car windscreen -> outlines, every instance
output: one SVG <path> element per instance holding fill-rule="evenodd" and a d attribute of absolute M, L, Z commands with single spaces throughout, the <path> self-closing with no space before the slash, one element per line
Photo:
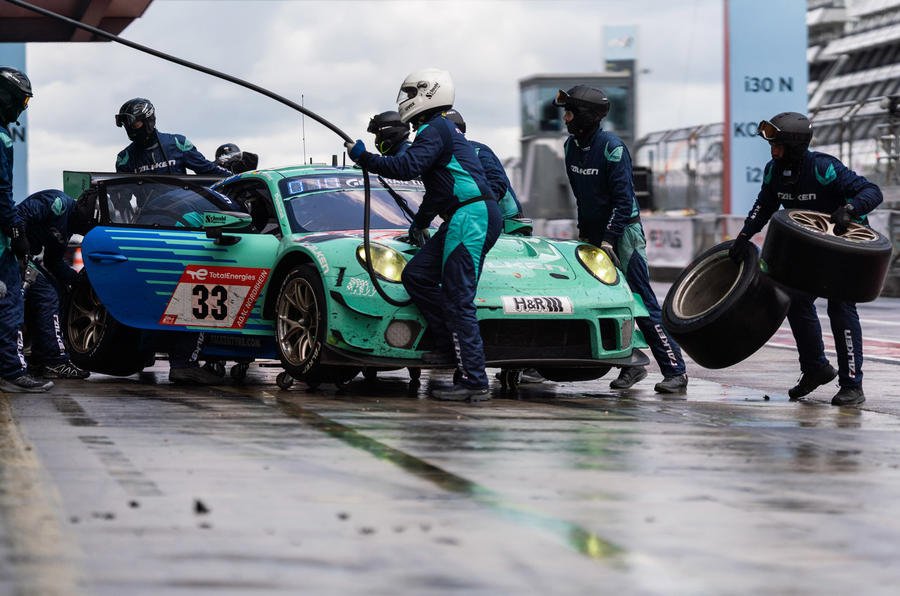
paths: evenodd
<path fill-rule="evenodd" d="M 311 232 L 362 229 L 364 213 L 364 181 L 361 173 L 343 173 L 325 176 L 314 175 L 285 178 L 279 182 L 279 190 L 283 198 L 292 232 Z M 370 176 L 371 194 L 371 206 L 370 227 L 374 229 L 409 229 L 410 217 L 376 176 Z M 404 200 L 411 213 L 416 213 L 424 195 L 424 187 L 420 181 L 400 181 L 387 179 L 386 183 Z"/>
<path fill-rule="evenodd" d="M 147 179 L 124 179 L 105 181 L 109 219 L 111 223 L 130 224 L 145 226 L 176 226 L 199 227 L 199 219 L 185 216 L 202 213 L 204 211 L 233 210 L 237 209 L 228 198 L 208 188 L 175 182 Z"/>

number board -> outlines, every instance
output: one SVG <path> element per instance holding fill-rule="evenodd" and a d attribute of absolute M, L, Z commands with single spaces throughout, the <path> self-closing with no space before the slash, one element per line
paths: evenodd
<path fill-rule="evenodd" d="M 270 273 L 270 269 L 234 267 L 209 267 L 189 265 L 184 271 L 159 322 L 160 325 L 183 325 L 187 326 L 240 329 L 244 327 L 255 302 Z"/>

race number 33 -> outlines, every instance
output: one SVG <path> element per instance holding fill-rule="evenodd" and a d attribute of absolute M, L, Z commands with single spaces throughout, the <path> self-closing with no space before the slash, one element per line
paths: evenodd
<path fill-rule="evenodd" d="M 185 269 L 170 298 L 159 324 L 168 326 L 177 325 L 200 327 L 230 328 L 243 329 L 252 310 L 253 306 L 269 275 L 269 269 L 233 267 L 204 267 L 192 265 Z"/>

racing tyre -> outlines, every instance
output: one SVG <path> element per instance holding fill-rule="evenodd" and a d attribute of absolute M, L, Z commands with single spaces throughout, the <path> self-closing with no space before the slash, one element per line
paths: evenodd
<path fill-rule="evenodd" d="M 325 383 L 345 383 L 357 375 L 360 368 L 326 366 L 320 363 L 324 351 L 327 334 L 326 304 L 322 282 L 316 269 L 309 265 L 298 265 L 284 279 L 277 298 L 275 330 L 277 352 L 284 368 L 291 376 L 310 385 Z"/>
<path fill-rule="evenodd" d="M 153 355 L 151 351 L 139 349 L 142 331 L 122 324 L 115 320 L 103 305 L 94 291 L 86 275 L 80 274 L 73 285 L 65 307 L 65 337 L 71 361 L 80 368 L 104 374 L 119 376 L 128 376 L 141 371 Z"/>
<path fill-rule="evenodd" d="M 873 229 L 852 222 L 847 232 L 840 236 L 835 235 L 829 214 L 797 209 L 777 211 L 771 218 L 763 247 L 762 256 L 765 271 L 773 278 L 786 286 L 822 297 L 855 303 L 872 301 L 879 296 L 889 266 L 892 249 L 891 241 Z"/>
<path fill-rule="evenodd" d="M 715 246 L 700 255 L 685 268 L 670 288 L 663 305 L 662 324 L 674 340 L 701 366 L 712 369 L 724 368 L 740 362 L 758 350 L 777 330 L 786 316 L 790 303 L 789 295 L 769 277 L 761 272 L 758 250 L 751 251 L 740 264 L 735 264 L 727 254 L 733 240 Z"/>
<path fill-rule="evenodd" d="M 591 368 L 535 368 L 545 379 L 556 382 L 562 382 L 585 381 L 599 379 L 609 372 L 611 365 Z"/>

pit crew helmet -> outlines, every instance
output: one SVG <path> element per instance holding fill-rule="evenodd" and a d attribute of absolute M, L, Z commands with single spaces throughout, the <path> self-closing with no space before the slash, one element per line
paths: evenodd
<path fill-rule="evenodd" d="M 408 123 L 424 112 L 436 109 L 447 109 L 451 107 L 455 99 L 455 86 L 448 71 L 434 68 L 427 68 L 410 73 L 402 83 L 397 99 L 399 114 L 403 123 Z"/>
<path fill-rule="evenodd" d="M 116 127 L 124 127 L 130 140 L 140 143 L 147 141 L 156 131 L 156 119 L 154 105 L 147 99 L 138 97 L 131 99 L 124 103 L 115 117 Z M 138 127 L 134 126 L 139 122 L 143 122 L 142 126 Z"/>
<path fill-rule="evenodd" d="M 464 119 L 458 111 L 454 109 L 449 109 L 444 112 L 443 115 L 445 117 L 455 124 L 460 131 L 465 134 L 466 130 L 466 124 Z"/>
<path fill-rule="evenodd" d="M 813 130 L 811 122 L 805 115 L 794 112 L 782 112 L 770 119 L 761 121 L 757 128 L 757 135 L 774 144 L 780 144 L 784 146 L 784 155 L 781 160 L 785 175 L 791 177 L 794 182 L 799 175 L 800 165 L 813 136 Z"/>
<path fill-rule="evenodd" d="M 565 124 L 570 134 L 579 135 L 588 132 L 597 127 L 602 120 L 610 111 L 610 101 L 604 92 L 600 89 L 584 85 L 577 85 L 566 91 L 560 89 L 553 104 L 573 113 L 573 118 Z"/>
<path fill-rule="evenodd" d="M 219 165 L 221 165 L 230 159 L 239 158 L 241 154 L 241 151 L 237 145 L 232 143 L 226 143 L 218 147 L 215 153 L 215 162 Z"/>
<path fill-rule="evenodd" d="M 0 124 L 5 125 L 16 121 L 18 117 L 27 107 L 29 99 L 33 96 L 31 83 L 26 74 L 12 67 L 0 67 Z"/>
<path fill-rule="evenodd" d="M 403 122 L 400 117 L 399 113 L 395 111 L 386 111 L 372 117 L 367 128 L 367 132 L 375 134 L 375 144 L 379 152 L 383 155 L 389 155 L 394 147 L 407 140 L 410 132 L 408 122 Z"/>

